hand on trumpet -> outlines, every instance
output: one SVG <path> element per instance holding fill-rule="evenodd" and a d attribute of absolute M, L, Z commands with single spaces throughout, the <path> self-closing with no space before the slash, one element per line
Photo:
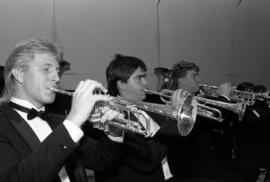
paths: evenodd
<path fill-rule="evenodd" d="M 143 125 L 144 128 L 148 128 L 148 134 L 144 136 L 147 138 L 150 137 L 154 137 L 154 136 L 158 131 L 160 128 L 160 127 L 146 112 L 141 110 L 140 113 L 141 113 L 140 115 L 136 115 L 135 113 L 135 115 L 138 120 L 139 123 Z"/>
<path fill-rule="evenodd" d="M 73 94 L 72 103 L 71 109 L 67 117 L 67 119 L 79 127 L 86 121 L 87 121 L 91 114 L 97 101 L 107 101 L 111 100 L 111 97 L 105 95 L 97 94 L 93 93 L 96 89 L 105 90 L 101 83 L 98 82 L 93 80 L 88 79 L 80 82 L 75 90 Z M 106 120 L 110 120 L 117 116 L 118 114 L 120 114 L 115 111 L 111 111 L 110 109 L 106 110 L 105 109 L 105 114 L 101 117 L 101 121 L 105 122 Z"/>
<path fill-rule="evenodd" d="M 234 88 L 232 87 L 230 83 L 226 82 L 222 84 L 217 88 L 216 92 L 217 96 L 222 96 L 226 98 L 228 100 L 230 100 L 231 93 Z"/>
<path fill-rule="evenodd" d="M 182 89 L 178 89 L 174 91 L 172 95 L 171 100 L 172 105 L 178 108 L 178 106 L 182 106 L 186 99 L 190 94 L 188 91 Z"/>
<path fill-rule="evenodd" d="M 114 140 L 116 139 L 111 137 L 122 137 L 124 132 L 123 130 L 119 128 L 109 124 L 110 121 L 116 118 L 120 119 L 124 119 L 124 114 L 120 113 L 119 111 L 113 110 L 108 106 L 104 106 L 99 108 L 99 112 L 96 112 L 97 116 L 98 115 L 96 120 L 91 117 L 89 121 L 93 123 L 94 128 L 97 128 L 103 130 L 108 136 L 112 140 L 121 142 L 124 140 L 118 141 L 120 140 Z"/>

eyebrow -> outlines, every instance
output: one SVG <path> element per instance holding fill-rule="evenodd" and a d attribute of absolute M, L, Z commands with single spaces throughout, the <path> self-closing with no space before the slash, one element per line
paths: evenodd
<path fill-rule="evenodd" d="M 57 66 L 52 65 L 54 64 L 49 63 L 45 63 L 40 65 L 42 69 L 43 68 L 45 67 L 54 68 L 58 71 L 60 71 L 60 69 L 61 69 L 59 65 Z"/>
<path fill-rule="evenodd" d="M 55 66 L 51 63 L 44 63 L 40 65 L 42 66 L 46 66 L 53 67 L 60 68 L 60 65 L 56 66 Z"/>
<path fill-rule="evenodd" d="M 136 77 L 146 77 L 146 73 L 144 73 L 136 75 Z"/>

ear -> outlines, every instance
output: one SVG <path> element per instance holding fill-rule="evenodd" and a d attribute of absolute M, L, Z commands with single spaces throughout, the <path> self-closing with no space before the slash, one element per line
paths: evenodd
<path fill-rule="evenodd" d="M 185 87 L 186 83 L 186 79 L 184 78 L 179 78 L 178 81 L 178 88 L 181 87 Z"/>
<path fill-rule="evenodd" d="M 123 82 L 119 80 L 117 82 L 117 87 L 120 94 L 121 91 L 122 93 L 124 89 L 125 91 L 126 83 Z"/>
<path fill-rule="evenodd" d="M 184 79 L 182 78 L 178 78 L 177 82 L 178 84 L 182 84 L 184 81 Z"/>
<path fill-rule="evenodd" d="M 22 69 L 15 68 L 11 70 L 11 72 L 16 81 L 20 82 L 18 83 L 23 83 L 23 74 L 24 74 Z"/>

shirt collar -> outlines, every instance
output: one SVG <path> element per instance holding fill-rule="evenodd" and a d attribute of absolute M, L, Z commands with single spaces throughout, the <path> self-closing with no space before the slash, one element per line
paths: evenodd
<path fill-rule="evenodd" d="M 37 110 L 38 111 L 45 111 L 45 107 L 43 106 L 40 108 L 36 108 L 33 104 L 26 100 L 17 98 L 16 97 L 12 97 L 10 101 L 11 101 L 22 106 L 29 108 L 33 108 Z"/>

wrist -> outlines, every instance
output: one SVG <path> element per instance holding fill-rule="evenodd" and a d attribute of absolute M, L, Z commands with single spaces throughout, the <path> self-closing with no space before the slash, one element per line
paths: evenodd
<path fill-rule="evenodd" d="M 70 121 L 72 123 L 78 127 L 80 128 L 84 122 L 85 121 L 81 121 L 81 119 L 76 117 L 73 117 L 68 115 L 66 118 L 66 120 Z"/>

